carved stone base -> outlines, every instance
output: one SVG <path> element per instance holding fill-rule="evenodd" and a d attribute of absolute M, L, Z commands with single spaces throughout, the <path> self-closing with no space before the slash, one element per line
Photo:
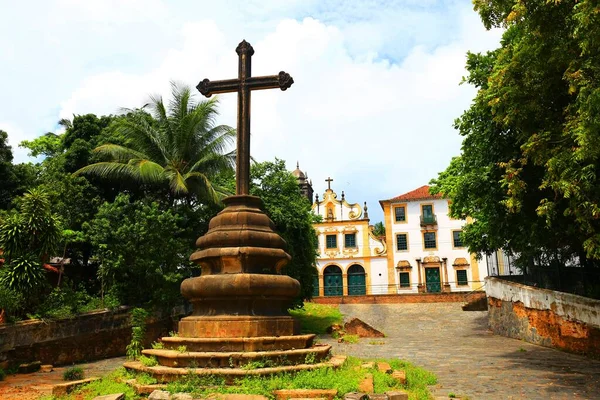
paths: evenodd
<path fill-rule="evenodd" d="M 179 333 L 180 337 L 197 338 L 240 338 L 270 336 L 291 336 L 294 332 L 294 321 L 292 317 L 288 316 L 228 316 L 192 316 L 184 318 L 179 322 Z"/>
<path fill-rule="evenodd" d="M 193 316 L 254 316 L 288 316 L 287 310 L 290 304 L 300 291 L 300 285 L 298 281 L 285 275 L 236 273 L 230 274 L 210 275 L 187 279 L 181 285 L 182 294 L 194 305 Z M 271 332 L 271 335 L 283 335 L 283 333 Z"/>

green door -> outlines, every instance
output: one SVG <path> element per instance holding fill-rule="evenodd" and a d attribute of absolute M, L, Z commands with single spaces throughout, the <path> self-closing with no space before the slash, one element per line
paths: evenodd
<path fill-rule="evenodd" d="M 340 268 L 336 266 L 332 265 L 327 267 L 324 271 L 324 296 L 343 296 L 343 289 L 342 272 Z"/>
<path fill-rule="evenodd" d="M 436 267 L 437 268 L 425 268 L 426 288 L 428 292 L 441 292 L 440 269 Z"/>
<path fill-rule="evenodd" d="M 314 297 L 318 297 L 319 295 L 319 279 L 318 275 L 314 275 L 313 278 L 313 291 L 312 296 Z"/>
<path fill-rule="evenodd" d="M 363 267 L 355 264 L 351 266 L 348 270 L 348 295 L 366 295 L 366 283 L 365 272 Z"/>

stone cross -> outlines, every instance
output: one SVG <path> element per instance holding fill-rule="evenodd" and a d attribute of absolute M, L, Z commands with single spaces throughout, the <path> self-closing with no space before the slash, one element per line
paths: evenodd
<path fill-rule="evenodd" d="M 284 91 L 294 83 L 293 79 L 289 74 L 282 71 L 277 75 L 255 77 L 251 77 L 251 60 L 254 50 L 249 43 L 244 40 L 237 46 L 236 51 L 239 57 L 238 70 L 238 78 L 218 81 L 202 80 L 196 87 L 202 95 L 209 97 L 213 94 L 238 92 L 237 133 L 236 182 L 236 195 L 249 195 L 250 149 L 250 95 L 252 90 L 257 90 L 279 88 Z"/>
<path fill-rule="evenodd" d="M 329 177 L 325 180 L 328 184 L 328 190 L 331 190 L 330 184 L 334 180 Z"/>

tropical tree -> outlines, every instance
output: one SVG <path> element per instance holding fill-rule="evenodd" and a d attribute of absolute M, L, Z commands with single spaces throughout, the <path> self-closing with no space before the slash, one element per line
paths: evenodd
<path fill-rule="evenodd" d="M 313 227 L 313 223 L 318 222 L 318 217 L 311 212 L 311 204 L 301 193 L 296 178 L 286 169 L 284 160 L 275 159 L 275 162 L 263 162 L 253 164 L 250 171 L 251 179 L 250 193 L 259 197 L 263 200 L 266 212 L 275 224 L 275 229 L 287 243 L 287 251 L 293 259 L 283 268 L 282 272 L 300 281 L 301 285 L 301 294 L 294 304 L 298 306 L 302 305 L 303 300 L 311 299 L 313 291 L 313 276 L 317 275 L 316 262 L 318 242 L 316 233 Z"/>
<path fill-rule="evenodd" d="M 62 232 L 58 218 L 52 211 L 48 195 L 40 189 L 32 189 L 19 200 L 19 212 L 13 211 L 0 221 L 0 246 L 3 250 L 5 262 L 0 271 L 0 284 L 20 293 L 30 295 L 44 287 L 45 281 L 45 274 L 44 265 L 57 249 L 62 236 Z M 29 300 L 36 296 L 29 296 Z"/>
<path fill-rule="evenodd" d="M 171 203 L 175 199 L 197 200 L 201 203 L 216 203 L 224 193 L 219 186 L 213 184 L 212 179 L 223 170 L 233 168 L 234 160 L 234 152 L 225 152 L 235 136 L 235 130 L 226 125 L 214 125 L 217 114 L 217 100 L 195 101 L 190 87 L 172 83 L 172 99 L 166 107 L 162 97 L 152 96 L 149 103 L 140 109 L 125 109 L 126 114 L 114 122 L 112 126 L 115 135 L 122 138 L 123 144 L 107 143 L 96 147 L 93 151 L 109 159 L 80 168 L 76 173 L 144 184 L 153 187 L 167 187 Z"/>
<path fill-rule="evenodd" d="M 455 126 L 464 138 L 461 156 L 453 159 L 449 167 L 432 182 L 434 191 L 443 193 L 452 199 L 451 215 L 458 218 L 473 217 L 473 222 L 464 229 L 464 241 L 473 253 L 490 252 L 502 248 L 516 255 L 521 267 L 583 265 L 588 276 L 597 276 L 600 265 L 600 65 L 600 14 L 595 1 L 495 0 L 475 0 L 474 4 L 485 26 L 505 28 L 500 48 L 484 54 L 468 54 L 466 82 L 476 87 L 478 91 L 470 108 L 456 121 Z"/>

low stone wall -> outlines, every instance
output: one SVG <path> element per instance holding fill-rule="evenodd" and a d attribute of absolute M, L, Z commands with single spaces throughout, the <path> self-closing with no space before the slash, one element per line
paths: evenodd
<path fill-rule="evenodd" d="M 486 282 L 486 292 L 488 297 L 489 325 L 493 332 L 500 335 L 524 340 L 528 342 L 544 346 L 557 348 L 576 353 L 589 355 L 595 358 L 600 357 L 600 301 L 566 293 L 532 287 L 504 280 L 494 277 L 487 277 Z"/>
<path fill-rule="evenodd" d="M 375 295 L 349 296 L 338 296 L 314 297 L 311 301 L 315 303 L 324 304 L 389 304 L 412 303 L 458 302 L 466 302 L 486 297 L 484 290 L 479 292 L 459 292 L 443 293 L 397 294 Z"/>
<path fill-rule="evenodd" d="M 0 364 L 5 366 L 34 361 L 40 361 L 44 364 L 63 365 L 124 355 L 131 339 L 130 308 L 122 308 L 114 311 L 99 311 L 83 314 L 72 319 L 54 320 L 50 321 L 32 320 L 0 325 Z M 170 317 L 151 317 L 147 323 L 146 345 L 169 332 L 173 325 Z"/>

